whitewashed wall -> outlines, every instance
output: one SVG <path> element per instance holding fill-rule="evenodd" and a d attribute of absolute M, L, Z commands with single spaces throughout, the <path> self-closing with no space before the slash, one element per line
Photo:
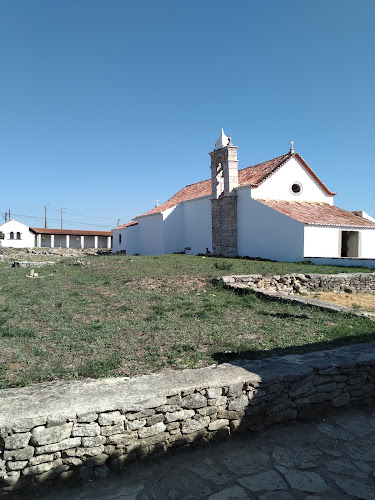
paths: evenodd
<path fill-rule="evenodd" d="M 4 233 L 5 238 L 2 240 L 0 240 L 0 245 L 4 247 L 21 248 L 30 248 L 35 247 L 35 235 L 30 230 L 28 226 L 22 223 L 15 220 L 12 220 L 0 225 L 0 231 Z M 12 231 L 14 234 L 14 239 L 10 239 L 10 234 Z M 21 239 L 17 239 L 17 232 L 19 232 L 21 236 Z"/>
<path fill-rule="evenodd" d="M 304 225 L 251 198 L 250 192 L 250 188 L 238 189 L 238 254 L 241 256 L 260 257 L 280 261 L 299 261 L 303 259 L 304 253 Z"/>
<path fill-rule="evenodd" d="M 161 213 L 155 214 L 138 218 L 138 225 L 136 226 L 138 234 L 138 245 L 139 251 L 135 253 L 142 255 L 155 255 L 164 253 L 163 221 L 163 217 Z"/>
<path fill-rule="evenodd" d="M 209 197 L 191 201 L 184 202 L 184 216 L 185 224 L 184 247 L 191 247 L 191 251 L 186 251 L 187 254 L 192 254 L 205 253 L 207 248 L 212 252 L 212 229 L 211 206 L 211 201 Z"/>
<path fill-rule="evenodd" d="M 114 229 L 113 232 L 113 253 L 116 253 L 122 251 L 127 250 L 127 229 L 129 228 L 123 228 L 121 229 Z M 121 234 L 121 244 L 119 241 L 119 237 Z"/>
<path fill-rule="evenodd" d="M 304 257 L 332 257 L 336 258 L 341 256 L 341 243 L 340 228 L 334 227 L 310 226 L 305 226 L 304 233 Z"/>
<path fill-rule="evenodd" d="M 358 258 L 371 259 L 375 259 L 375 229 L 370 228 L 366 229 L 358 227 L 329 227 L 305 226 L 304 257 L 313 257 L 341 258 L 341 231 L 359 231 L 359 241 Z"/>
<path fill-rule="evenodd" d="M 252 197 L 256 199 L 277 199 L 297 201 L 308 201 L 325 202 L 333 205 L 333 196 L 327 195 L 313 178 L 306 171 L 296 158 L 291 158 L 284 166 L 257 188 L 252 188 Z M 290 189 L 291 185 L 298 181 L 302 186 L 302 192 L 298 195 L 293 194 Z"/>
<path fill-rule="evenodd" d="M 164 249 L 163 253 L 169 254 L 175 252 L 182 252 L 184 249 L 184 203 L 180 203 L 180 204 L 163 212 L 163 229 Z"/>
<path fill-rule="evenodd" d="M 373 229 L 364 229 L 360 230 L 359 243 L 359 258 L 366 258 L 375 259 L 375 228 Z"/>

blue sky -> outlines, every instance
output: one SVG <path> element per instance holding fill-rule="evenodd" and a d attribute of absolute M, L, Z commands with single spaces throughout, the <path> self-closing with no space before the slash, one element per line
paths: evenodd
<path fill-rule="evenodd" d="M 48 204 L 48 227 L 59 227 L 60 209 L 65 208 L 65 228 L 109 229 L 153 207 L 157 199 L 163 202 L 185 185 L 210 177 L 209 155 L 222 126 L 238 147 L 239 167 L 243 168 L 283 154 L 289 150 L 289 140 L 295 140 L 295 148 L 332 191 L 339 191 L 335 204 L 347 210 L 363 210 L 375 216 L 374 118 L 375 114 L 375 2 L 371 0 L 203 0 L 178 1 L 174 0 L 32 0 L 2 0 L 0 4 L 0 165 L 1 171 L 0 216 L 10 208 L 12 217 L 36 227 L 44 227 L 44 205 Z"/>

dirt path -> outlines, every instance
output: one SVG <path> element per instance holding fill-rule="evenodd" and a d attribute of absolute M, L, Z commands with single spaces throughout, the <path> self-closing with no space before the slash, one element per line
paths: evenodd
<path fill-rule="evenodd" d="M 315 296 L 317 299 L 328 302 L 344 306 L 350 308 L 354 309 L 358 309 L 369 312 L 375 312 L 375 294 L 357 293 L 356 294 L 340 293 L 340 294 L 332 292 L 322 292 Z"/>

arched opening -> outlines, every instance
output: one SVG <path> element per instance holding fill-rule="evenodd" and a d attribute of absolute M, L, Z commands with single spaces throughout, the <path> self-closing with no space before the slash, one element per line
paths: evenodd
<path fill-rule="evenodd" d="M 222 160 L 221 156 L 216 159 L 216 198 L 218 198 L 223 195 L 224 189 L 224 177 Z"/>
<path fill-rule="evenodd" d="M 21 233 L 19 232 L 17 232 L 16 235 L 17 240 L 20 240 L 21 238 Z"/>
<path fill-rule="evenodd" d="M 14 232 L 10 232 L 10 239 L 13 240 L 14 238 Z"/>

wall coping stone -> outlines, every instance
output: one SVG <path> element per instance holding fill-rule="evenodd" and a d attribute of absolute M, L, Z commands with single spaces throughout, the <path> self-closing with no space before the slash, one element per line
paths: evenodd
<path fill-rule="evenodd" d="M 350 366 L 360 363 L 375 363 L 375 342 L 371 342 L 298 355 L 289 355 L 258 360 L 240 360 L 198 369 L 190 369 L 133 377 L 63 381 L 37 384 L 27 387 L 0 390 L 0 428 L 9 426 L 26 419 L 45 416 L 51 421 L 55 420 L 62 421 L 64 416 L 69 417 L 92 412 L 100 413 L 121 409 L 128 411 L 138 411 L 144 408 L 154 408 L 166 404 L 166 397 L 180 393 L 214 387 L 231 386 L 238 383 L 250 382 L 255 385 L 276 382 L 281 378 L 293 380 L 308 375 L 316 369 Z"/>

